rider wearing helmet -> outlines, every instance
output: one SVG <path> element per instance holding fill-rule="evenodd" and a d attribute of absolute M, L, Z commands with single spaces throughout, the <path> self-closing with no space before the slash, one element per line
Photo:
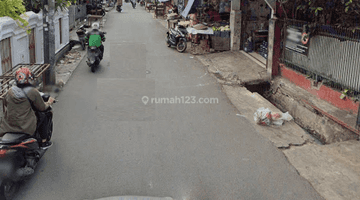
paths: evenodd
<path fill-rule="evenodd" d="M 93 30 L 86 35 L 85 40 L 86 41 L 88 42 L 89 47 L 95 46 L 99 48 L 101 51 L 100 59 L 101 61 L 103 57 L 104 47 L 101 43 L 105 41 L 105 37 L 104 33 L 98 30 L 99 28 L 99 23 L 96 22 L 92 24 L 92 26 Z"/>
<path fill-rule="evenodd" d="M 34 109 L 38 111 L 44 111 L 51 105 L 52 105 L 55 99 L 51 97 L 49 98 L 48 102 L 44 102 L 38 90 L 34 86 L 34 76 L 32 72 L 26 67 L 21 67 L 16 71 L 15 76 L 16 86 L 12 86 L 9 90 L 5 98 L 5 105 L 6 107 L 4 116 L 1 120 L 0 127 L 0 137 L 2 137 L 5 133 L 10 132 L 19 132 L 28 134 L 33 136 L 37 128 L 39 128 L 44 120 L 40 121 L 37 120 Z M 49 147 L 51 144 L 51 142 L 44 140 L 44 133 L 39 133 L 41 134 L 42 142 L 41 147 Z"/>

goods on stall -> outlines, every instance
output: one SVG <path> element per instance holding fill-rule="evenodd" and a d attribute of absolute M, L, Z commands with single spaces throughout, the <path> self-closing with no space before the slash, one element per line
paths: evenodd
<path fill-rule="evenodd" d="M 180 25 L 186 27 L 190 25 L 190 22 L 188 21 L 182 21 L 178 23 Z"/>
<path fill-rule="evenodd" d="M 194 29 L 199 30 L 207 30 L 208 28 L 209 27 L 202 24 L 197 24 L 193 26 Z"/>
<path fill-rule="evenodd" d="M 170 20 L 174 19 L 179 15 L 175 13 L 170 13 L 172 14 L 167 14 L 167 19 Z"/>
<path fill-rule="evenodd" d="M 227 26 L 221 26 L 217 28 L 218 27 L 213 26 L 212 29 L 215 31 L 230 31 L 230 29 L 229 25 L 225 25 Z"/>

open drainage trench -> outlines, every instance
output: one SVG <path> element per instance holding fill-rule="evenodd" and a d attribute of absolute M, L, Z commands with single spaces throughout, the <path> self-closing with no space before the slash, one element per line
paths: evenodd
<path fill-rule="evenodd" d="M 276 107 L 282 112 L 284 113 L 288 111 L 289 110 L 284 109 L 283 106 L 280 105 L 272 101 L 273 100 L 269 97 L 272 95 L 271 89 L 271 85 L 270 82 L 260 82 L 262 83 L 254 84 L 247 84 L 245 83 L 244 87 L 248 90 L 253 93 L 256 92 L 266 99 L 267 100 Z M 319 145 L 325 145 L 319 139 L 319 134 L 314 131 L 315 130 L 311 130 L 308 128 L 304 127 L 304 126 L 297 118 L 300 116 L 292 116 L 294 119 L 295 123 L 301 127 L 306 133 L 307 134 L 313 138 L 315 143 Z M 283 122 L 286 123 L 286 122 L 287 121 Z M 289 145 L 292 146 L 294 145 Z"/>

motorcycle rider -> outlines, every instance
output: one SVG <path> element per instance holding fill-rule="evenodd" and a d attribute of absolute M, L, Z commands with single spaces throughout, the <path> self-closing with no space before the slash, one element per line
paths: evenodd
<path fill-rule="evenodd" d="M 100 59 L 101 60 L 102 60 L 104 51 L 104 47 L 102 43 L 103 42 L 105 42 L 105 38 L 106 40 L 104 33 L 98 30 L 99 28 L 99 23 L 96 22 L 92 24 L 92 26 L 93 30 L 87 33 L 85 37 L 85 41 L 87 41 L 89 47 L 95 46 L 99 48 L 101 52 Z"/>
<path fill-rule="evenodd" d="M 25 133 L 33 136 L 38 129 L 40 134 L 41 139 L 37 137 L 42 148 L 47 148 L 51 146 L 52 142 L 46 140 L 47 136 L 46 123 L 50 119 L 47 119 L 46 115 L 41 115 L 42 120 L 36 117 L 35 111 L 45 111 L 49 106 L 53 104 L 55 99 L 51 97 L 49 98 L 48 102 L 44 102 L 38 90 L 34 86 L 34 76 L 30 69 L 26 67 L 21 67 L 16 71 L 15 76 L 16 86 L 12 86 L 9 90 L 5 98 L 5 102 L 4 103 L 6 107 L 4 116 L 1 120 L 0 127 L 0 137 L 2 137 L 5 133 L 10 132 L 16 132 Z"/>

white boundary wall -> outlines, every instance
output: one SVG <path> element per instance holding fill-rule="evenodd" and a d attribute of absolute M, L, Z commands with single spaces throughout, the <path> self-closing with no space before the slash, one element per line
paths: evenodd
<path fill-rule="evenodd" d="M 20 28 L 17 24 L 12 18 L 8 17 L 0 17 L 0 41 L 4 39 L 10 38 L 11 46 L 11 53 L 12 67 L 22 63 L 23 64 L 27 64 L 30 62 L 29 41 L 29 36 L 24 29 Z M 59 10 L 55 14 L 54 18 L 55 34 L 55 45 L 56 53 L 58 52 L 69 43 L 69 23 L 68 10 L 64 8 L 64 11 Z M 43 42 L 43 16 L 41 11 L 37 15 L 33 12 L 26 12 L 28 22 L 30 28 L 35 30 L 35 48 L 36 64 L 44 64 L 44 55 L 43 51 L 44 47 Z M 62 21 L 62 45 L 60 42 L 59 19 L 63 20 Z M 0 74 L 3 74 L 1 66 L 1 61 L 0 64 Z M 0 55 L 0 62 L 1 60 L 1 53 Z"/>

